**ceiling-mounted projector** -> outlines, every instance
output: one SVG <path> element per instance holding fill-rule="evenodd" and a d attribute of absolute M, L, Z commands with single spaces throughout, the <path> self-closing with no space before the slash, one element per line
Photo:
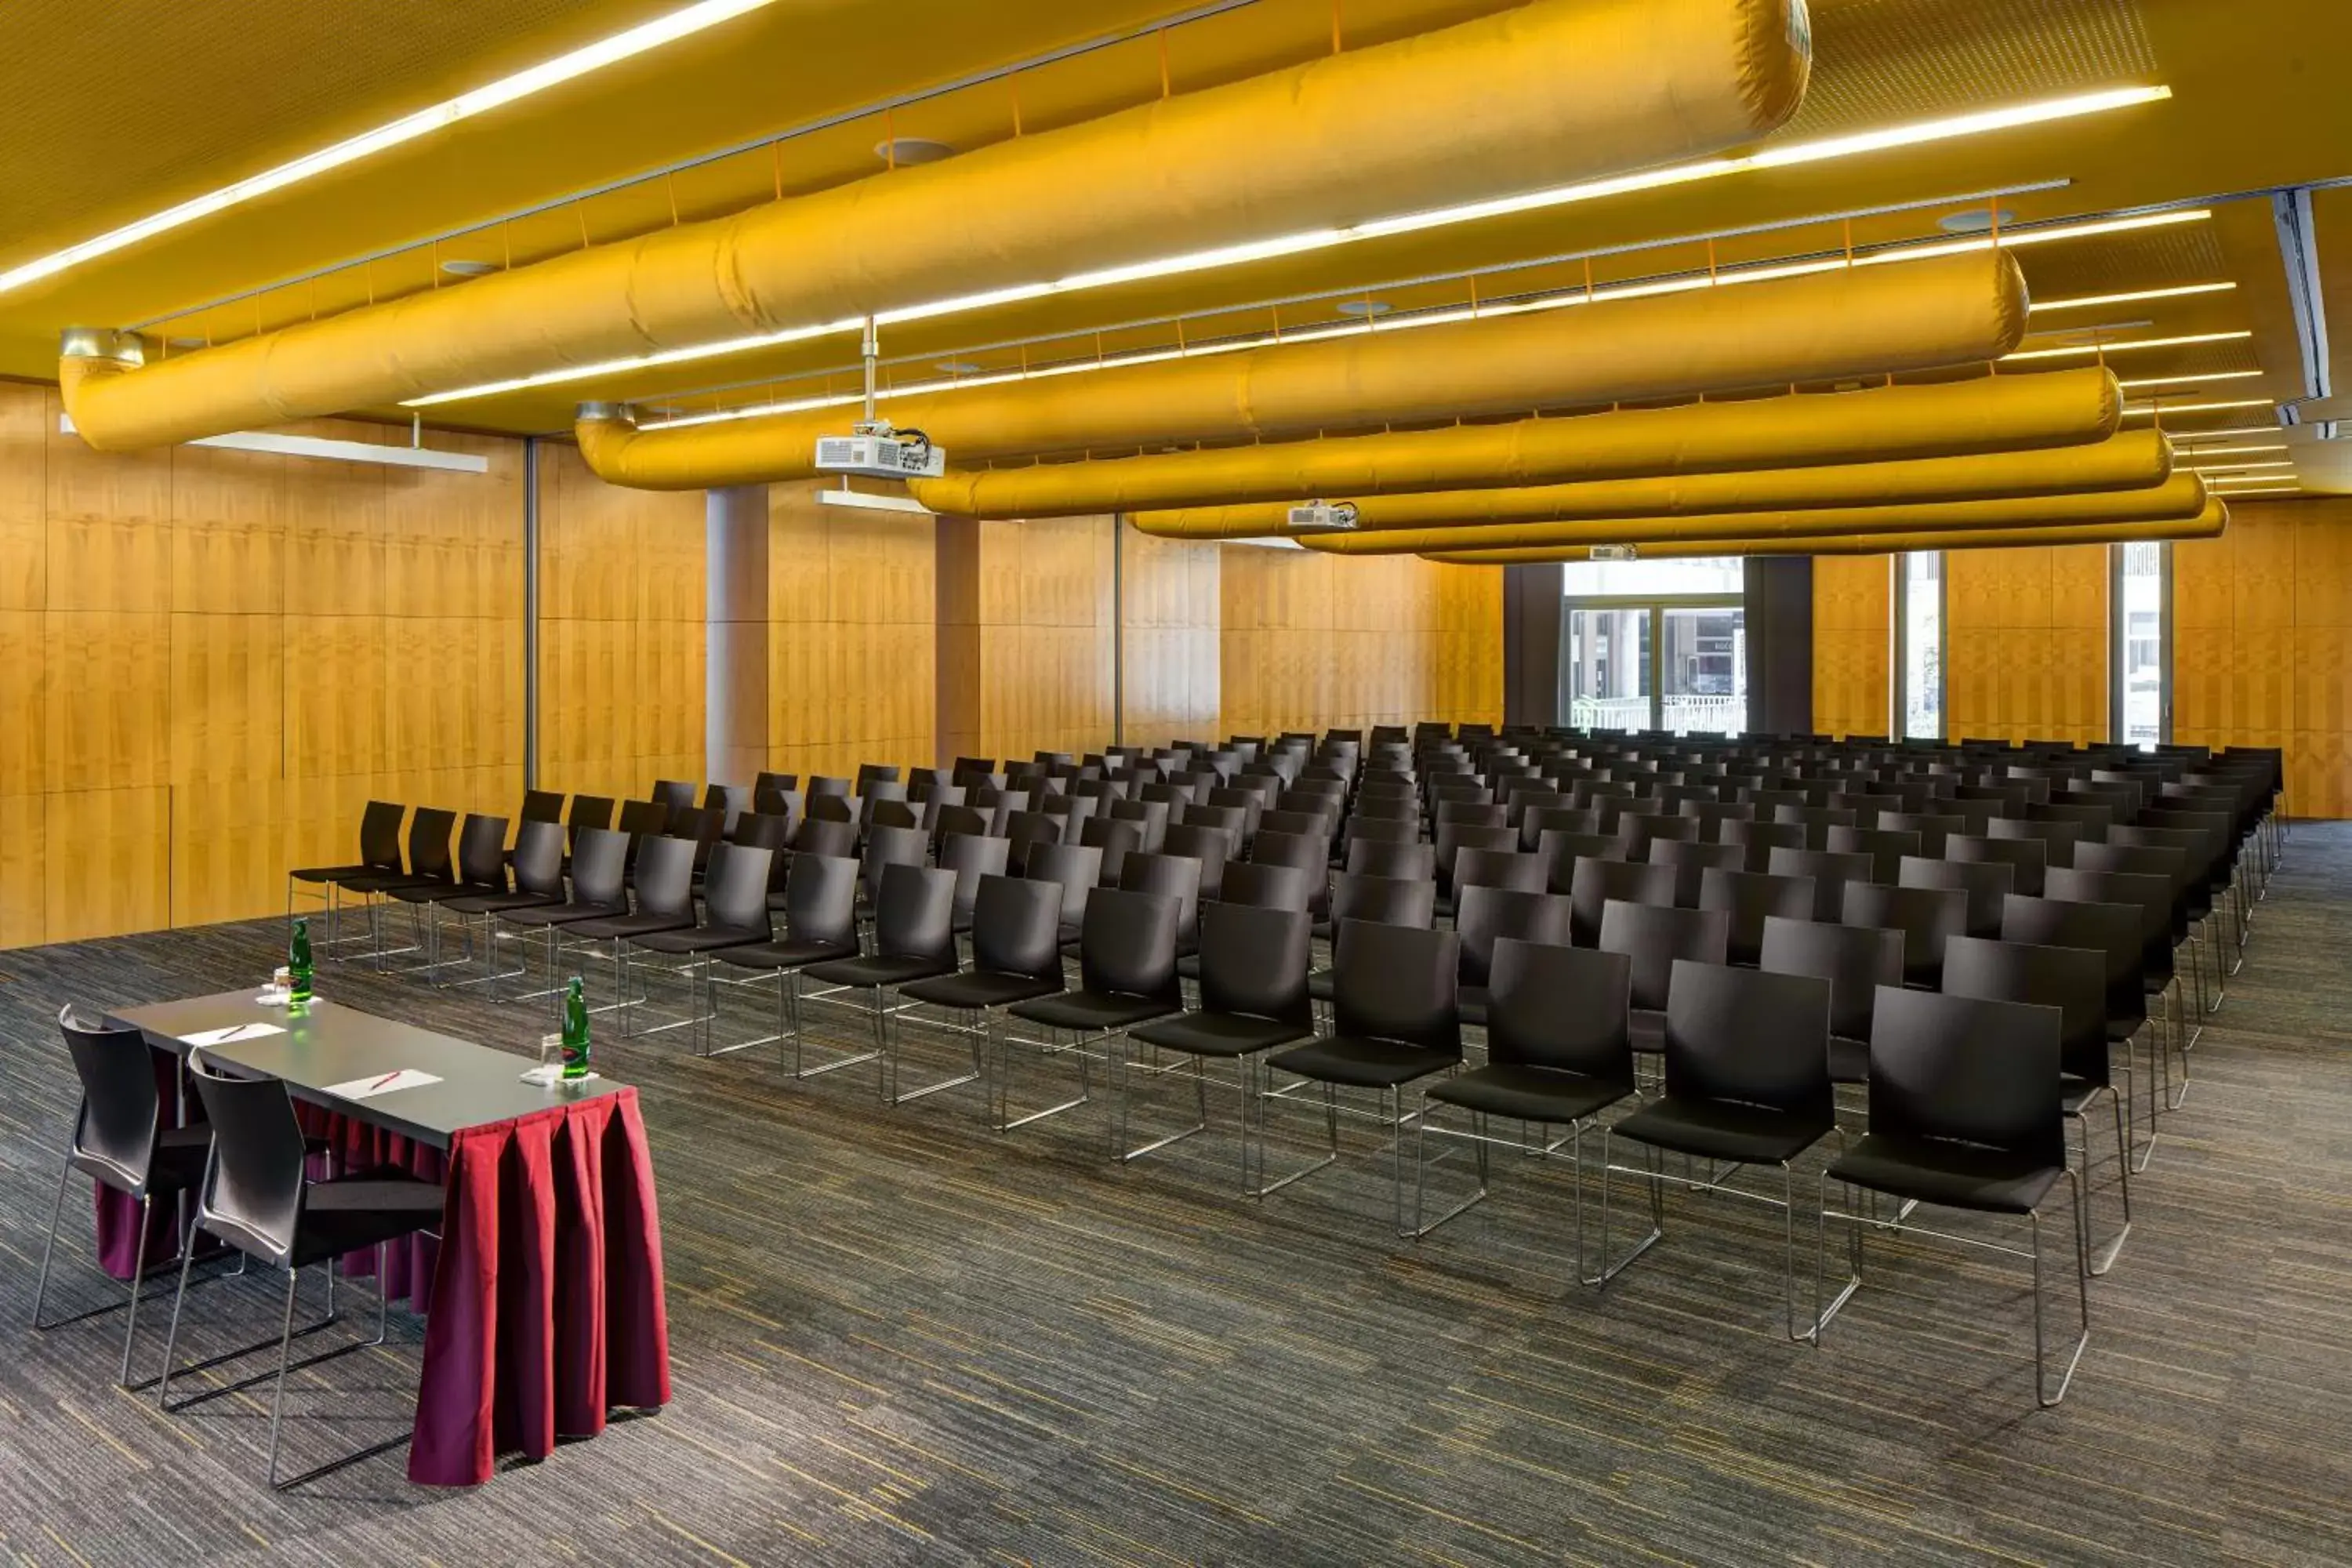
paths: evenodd
<path fill-rule="evenodd" d="M 815 443 L 814 467 L 821 472 L 898 479 L 938 478 L 944 474 L 945 453 L 919 430 L 897 431 L 886 423 L 859 423 L 852 435 L 820 437 Z"/>
<path fill-rule="evenodd" d="M 1632 562 L 1639 559 L 1637 546 L 1630 544 L 1594 544 L 1588 549 L 1589 559 L 1593 562 Z"/>
<path fill-rule="evenodd" d="M 1359 514 L 1357 507 L 1351 503 L 1343 502 L 1335 504 L 1318 500 L 1288 507 L 1286 524 L 1292 531 L 1315 531 L 1330 532 L 1354 531 Z"/>

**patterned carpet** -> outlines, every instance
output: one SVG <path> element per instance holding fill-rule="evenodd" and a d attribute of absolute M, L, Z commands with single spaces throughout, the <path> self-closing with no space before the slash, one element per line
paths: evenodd
<path fill-rule="evenodd" d="M 1566 1171 L 1502 1160 L 1495 1200 L 1419 1244 L 1388 1235 L 1388 1163 L 1366 1132 L 1341 1166 L 1259 1205 L 1231 1198 L 1230 1087 L 1213 1132 L 1121 1170 L 1106 1163 L 1097 1107 L 999 1138 L 969 1089 L 882 1111 L 863 1069 L 795 1085 L 768 1051 L 698 1061 L 674 1036 L 603 1043 L 601 1067 L 641 1085 L 664 1200 L 677 1403 L 466 1494 L 409 1489 L 399 1448 L 284 1496 L 260 1486 L 267 1402 L 232 1395 L 173 1418 L 111 1384 L 119 1315 L 36 1336 L 24 1329 L 71 1089 L 49 1017 L 65 997 L 112 1005 L 217 990 L 267 973 L 278 936 L 268 922 L 0 953 L 0 1548 L 20 1563 L 2346 1563 L 2352 1548 L 2352 826 L 2299 828 L 2227 1001 L 2194 1054 L 2195 1084 L 2135 1193 L 2137 1228 L 2114 1274 L 2094 1285 L 2095 1336 L 2065 1405 L 2033 1411 L 2023 1263 L 1924 1243 L 1873 1240 L 1869 1284 L 1814 1351 L 1782 1336 L 1778 1216 L 1724 1198 L 1670 1198 L 1669 1237 L 1601 1296 L 1573 1284 Z M 410 1410 L 420 1324 L 396 1316 L 394 1343 L 302 1374 L 289 1398 L 289 1469 L 400 1436 Z M 331 971 L 335 996 L 520 1050 L 545 1026 L 530 1007 Z M 272 1285 L 259 1277 L 196 1292 L 186 1333 L 196 1354 L 257 1339 L 275 1327 Z M 89 1207 L 72 1200 L 62 1304 L 99 1305 L 111 1289 L 87 1266 Z M 1318 1126 L 1301 1121 L 1275 1158 L 1303 1155 Z"/>

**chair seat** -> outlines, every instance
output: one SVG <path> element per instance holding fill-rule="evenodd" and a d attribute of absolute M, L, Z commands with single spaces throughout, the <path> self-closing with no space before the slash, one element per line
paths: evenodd
<path fill-rule="evenodd" d="M 441 1184 L 412 1178 L 389 1166 L 311 1184 L 307 1189 L 291 1261 L 297 1267 L 361 1249 L 436 1225 L 444 1210 L 444 1190 Z"/>
<path fill-rule="evenodd" d="M 503 913 L 522 909 L 556 906 L 564 902 L 559 896 L 517 891 L 472 895 L 443 900 L 443 908 L 462 915 Z"/>
<path fill-rule="evenodd" d="M 721 949 L 717 954 L 720 962 L 746 968 L 781 971 L 800 969 L 811 964 L 854 956 L 856 949 L 850 943 L 829 943 L 805 940 L 788 939 Z"/>
<path fill-rule="evenodd" d="M 1234 1014 L 1201 1011 L 1165 1018 L 1135 1028 L 1131 1038 L 1155 1047 L 1197 1057 L 1235 1058 L 1307 1038 L 1312 1032 L 1307 1026 Z"/>
<path fill-rule="evenodd" d="M 1391 1088 L 1438 1072 L 1456 1064 L 1458 1058 L 1408 1044 L 1364 1037 L 1334 1036 L 1319 1037 L 1269 1057 L 1269 1066 L 1311 1080 L 1357 1087 Z"/>
<path fill-rule="evenodd" d="M 704 926 L 689 930 L 662 931 L 634 941 L 632 944 L 647 952 L 680 955 L 711 952 L 730 947 L 756 944 L 767 940 L 766 933 L 751 929 L 712 926 Z"/>
<path fill-rule="evenodd" d="M 1828 1047 L 1829 1072 L 1833 1084 L 1865 1084 L 1868 1080 L 1868 1047 L 1866 1041 L 1832 1035 Z"/>
<path fill-rule="evenodd" d="M 637 913 L 584 920 L 570 923 L 570 934 L 593 942 L 614 940 L 632 941 L 659 932 L 680 931 L 691 928 L 694 924 L 691 915 L 677 915 Z"/>
<path fill-rule="evenodd" d="M 1021 975 L 974 971 L 919 981 L 902 987 L 903 997 L 929 1005 L 962 1010 L 983 1010 L 1019 1003 L 1047 995 L 1059 989 L 1058 982 Z"/>
<path fill-rule="evenodd" d="M 1674 1152 L 1741 1163 L 1777 1163 L 1792 1159 L 1831 1131 L 1834 1121 L 1829 1116 L 1799 1116 L 1761 1107 L 1714 1100 L 1676 1100 L 1671 1097 L 1649 1103 L 1615 1124 L 1612 1132 L 1634 1141 Z"/>
<path fill-rule="evenodd" d="M 955 973 L 958 964 L 952 956 L 938 958 L 910 956 L 872 955 L 828 961 L 813 965 L 805 971 L 809 977 L 822 984 L 856 988 L 889 987 Z"/>
<path fill-rule="evenodd" d="M 1830 1177 L 1889 1195 L 1978 1212 L 2026 1215 L 2037 1208 L 2061 1177 L 2062 1168 L 2035 1163 L 2030 1157 L 1943 1140 L 1904 1140 L 1867 1135 L 1829 1167 Z"/>
<path fill-rule="evenodd" d="M 288 875 L 295 880 L 318 883 L 339 882 L 346 879 L 383 874 L 389 868 L 362 864 L 302 868 L 290 870 Z"/>
<path fill-rule="evenodd" d="M 1176 1003 L 1130 995 L 1078 991 L 1046 995 L 1012 1006 L 1013 1016 L 1052 1027 L 1087 1033 L 1124 1029 L 1178 1012 Z"/>
<path fill-rule="evenodd" d="M 408 887 L 455 887 L 454 879 L 419 877 L 389 870 L 337 879 L 338 885 L 347 891 L 362 894 L 380 894 Z"/>
<path fill-rule="evenodd" d="M 201 1180 L 210 1147 L 212 1128 L 202 1123 L 188 1128 L 163 1128 L 158 1131 L 150 1161 L 145 1192 L 152 1194 L 175 1194 L 194 1188 Z M 137 1197 L 141 1189 L 133 1173 L 114 1162 L 93 1152 L 75 1152 L 68 1161 L 73 1169 L 114 1190 Z"/>
<path fill-rule="evenodd" d="M 1515 1064 L 1493 1064 L 1446 1078 L 1428 1089 L 1427 1099 L 1482 1113 L 1540 1124 L 1566 1124 L 1589 1117 L 1634 1092 L 1632 1082 L 1617 1082 L 1558 1069 Z"/>
<path fill-rule="evenodd" d="M 394 900 L 416 904 L 438 904 L 460 898 L 473 899 L 506 895 L 511 890 L 503 885 L 493 884 L 424 881 L 391 888 L 383 890 Z"/>
<path fill-rule="evenodd" d="M 626 913 L 625 905 L 566 901 L 555 904 L 525 906 L 499 911 L 502 917 L 516 924 L 539 927 L 569 925 L 591 920 L 610 918 Z"/>

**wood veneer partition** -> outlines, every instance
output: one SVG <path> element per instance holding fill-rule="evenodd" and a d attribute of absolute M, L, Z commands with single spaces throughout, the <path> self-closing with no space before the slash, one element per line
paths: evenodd
<path fill-rule="evenodd" d="M 2108 740 L 2108 603 L 2112 558 L 2105 545 L 1947 552 L 1945 721 L 1947 737 L 2103 742 Z"/>
<path fill-rule="evenodd" d="M 1813 559 L 1812 730 L 1832 735 L 1887 734 L 1891 712 L 1890 661 L 1891 564 L 1886 556 L 1825 556 Z"/>

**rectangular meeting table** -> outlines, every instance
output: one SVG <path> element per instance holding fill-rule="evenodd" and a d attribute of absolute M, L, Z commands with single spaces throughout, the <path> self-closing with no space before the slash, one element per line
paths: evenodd
<path fill-rule="evenodd" d="M 141 1029 L 173 1074 L 196 1037 L 241 1026 L 268 1026 L 273 1032 L 202 1045 L 214 1070 L 285 1081 L 312 1134 L 323 1136 L 346 1170 L 390 1165 L 446 1184 L 442 1235 L 394 1249 L 383 1287 L 427 1314 L 410 1475 L 422 1485 L 474 1485 L 488 1479 L 500 1451 L 544 1458 L 559 1438 L 601 1432 L 611 1408 L 656 1408 L 670 1398 L 659 1224 L 652 1170 L 635 1089 L 603 1078 L 552 1089 L 521 1080 L 528 1059 L 321 999 L 297 1014 L 244 991 L 111 1011 L 110 1021 Z M 110 1268 L 130 1262 L 123 1215 L 100 1206 L 100 1246 Z M 440 1080 L 354 1098 L 349 1089 L 404 1069 Z M 373 1267 L 373 1252 L 345 1261 L 354 1273 Z"/>

